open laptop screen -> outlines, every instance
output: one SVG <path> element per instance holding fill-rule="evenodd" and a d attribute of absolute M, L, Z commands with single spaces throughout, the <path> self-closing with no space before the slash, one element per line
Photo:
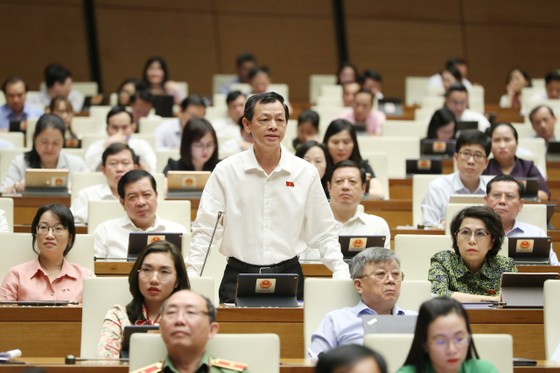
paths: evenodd
<path fill-rule="evenodd" d="M 386 236 L 382 235 L 369 236 L 365 235 L 339 235 L 339 241 L 344 259 L 350 260 L 359 253 L 365 249 L 369 247 L 385 247 Z"/>
<path fill-rule="evenodd" d="M 167 232 L 131 232 L 129 235 L 129 239 L 127 259 L 129 261 L 135 261 L 138 256 L 143 249 L 151 243 L 164 240 L 172 243 L 180 249 L 182 248 L 182 243 L 183 233 Z"/>
<path fill-rule="evenodd" d="M 25 177 L 25 187 L 24 194 L 31 195 L 68 195 L 69 169 L 30 169 L 32 168 L 26 170 Z"/>
<path fill-rule="evenodd" d="M 236 306 L 245 307 L 297 307 L 297 291 L 299 275 L 294 273 L 239 273 L 237 280 L 237 285 L 235 299 Z"/>

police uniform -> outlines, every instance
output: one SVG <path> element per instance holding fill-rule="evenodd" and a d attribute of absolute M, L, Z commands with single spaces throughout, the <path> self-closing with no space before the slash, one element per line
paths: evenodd
<path fill-rule="evenodd" d="M 244 364 L 227 360 L 210 357 L 206 351 L 200 361 L 195 373 L 225 373 L 240 372 L 249 373 L 249 371 L 246 364 Z M 155 363 L 134 371 L 133 373 L 178 373 L 178 370 L 174 366 L 168 355 L 165 360 Z"/>

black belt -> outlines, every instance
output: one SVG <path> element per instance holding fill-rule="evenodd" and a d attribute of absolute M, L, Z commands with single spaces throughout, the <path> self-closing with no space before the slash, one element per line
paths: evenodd
<path fill-rule="evenodd" d="M 233 257 L 228 257 L 228 265 L 241 273 L 284 273 L 287 269 L 299 264 L 298 257 L 296 256 L 280 263 L 264 266 L 255 265 L 243 262 Z"/>

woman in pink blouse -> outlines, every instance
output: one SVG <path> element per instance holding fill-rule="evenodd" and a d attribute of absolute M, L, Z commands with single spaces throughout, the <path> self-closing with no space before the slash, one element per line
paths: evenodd
<path fill-rule="evenodd" d="M 10 269 L 0 288 L 0 300 L 16 301 L 39 300 L 44 300 L 82 302 L 83 278 L 94 277 L 93 271 L 69 262 L 65 258 L 66 254 L 71 250 L 75 240 L 76 233 L 73 216 L 69 208 L 61 204 L 50 204 L 39 208 L 32 222 L 33 250 L 38 254 L 37 258 L 29 262 L 21 264 Z"/>

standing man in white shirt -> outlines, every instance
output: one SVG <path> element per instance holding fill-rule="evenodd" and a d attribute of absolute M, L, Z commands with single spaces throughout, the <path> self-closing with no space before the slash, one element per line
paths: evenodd
<path fill-rule="evenodd" d="M 478 130 L 483 132 L 491 126 L 487 118 L 481 113 L 470 110 L 468 107 L 469 98 L 467 88 L 461 84 L 451 84 L 445 94 L 445 99 L 444 106 L 453 112 L 457 121 L 474 121 L 478 122 Z"/>
<path fill-rule="evenodd" d="M 208 249 L 214 226 L 223 212 L 223 220 L 216 231 L 216 240 L 222 239 L 220 252 L 229 258 L 220 287 L 220 302 L 233 302 L 238 273 L 298 273 L 300 277 L 298 295 L 302 300 L 304 277 L 297 257 L 308 247 L 318 249 L 321 254 L 322 262 L 332 271 L 335 278 L 349 278 L 348 264 L 344 263 L 338 240 L 335 222 L 320 182 L 319 174 L 314 166 L 290 153 L 281 143 L 284 137 L 289 116 L 289 111 L 282 96 L 272 92 L 253 95 L 247 100 L 242 121 L 246 131 L 252 134 L 255 143 L 248 150 L 229 157 L 218 164 L 210 177 L 202 195 L 196 219 L 192 226 L 193 236 L 187 263 L 190 276 L 199 274 Z"/>
<path fill-rule="evenodd" d="M 136 169 L 128 172 L 119 180 L 117 188 L 120 202 L 126 213 L 126 217 L 108 220 L 97 227 L 94 233 L 95 258 L 118 258 L 123 259 L 127 257 L 128 244 L 130 232 L 163 232 L 186 233 L 186 229 L 183 225 L 163 219 L 156 215 L 158 203 L 157 197 L 158 195 L 156 182 L 151 174 L 143 170 Z"/>

